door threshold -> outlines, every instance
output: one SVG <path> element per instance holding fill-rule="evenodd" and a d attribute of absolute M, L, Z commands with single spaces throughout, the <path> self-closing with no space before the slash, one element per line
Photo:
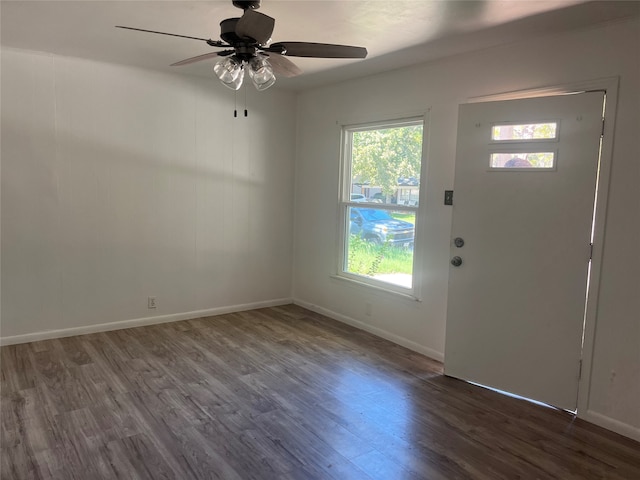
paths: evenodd
<path fill-rule="evenodd" d="M 509 392 L 492 387 L 484 385 L 478 383 L 464 380 L 468 383 L 482 388 L 483 388 L 514 398 L 522 400 L 544 407 L 554 410 L 567 413 L 573 416 L 577 416 L 577 410 L 574 411 L 557 407 L 537 400 L 522 396 Z"/>

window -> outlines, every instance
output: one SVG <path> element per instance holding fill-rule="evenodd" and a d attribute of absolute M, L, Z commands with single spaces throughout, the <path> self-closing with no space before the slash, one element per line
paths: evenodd
<path fill-rule="evenodd" d="M 341 213 L 341 251 L 339 275 L 393 291 L 410 294 L 414 291 L 414 247 L 416 240 L 416 222 L 420 201 L 420 182 L 423 146 L 423 131 L 424 119 L 420 117 L 400 121 L 343 127 L 343 165 L 340 209 Z"/>
<path fill-rule="evenodd" d="M 536 123 L 516 123 L 516 122 L 493 125 L 491 130 L 489 170 L 532 170 L 536 171 L 555 170 L 556 166 L 556 153 L 557 149 L 552 146 L 559 141 L 559 121 L 554 121 Z M 550 146 L 554 151 L 549 151 Z"/>
<path fill-rule="evenodd" d="M 524 168 L 529 169 L 552 169 L 556 166 L 554 162 L 555 156 L 555 152 L 545 152 L 529 153 L 519 152 L 517 153 L 492 153 L 490 159 L 490 168 L 495 169 L 520 169 Z"/>
<path fill-rule="evenodd" d="M 557 139 L 557 122 L 548 122 L 546 123 L 524 124 L 510 124 L 494 125 L 492 129 L 492 140 L 497 141 L 505 141 Z"/>

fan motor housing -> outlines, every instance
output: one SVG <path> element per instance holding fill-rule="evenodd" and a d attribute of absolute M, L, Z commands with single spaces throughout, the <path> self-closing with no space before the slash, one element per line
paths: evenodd
<path fill-rule="evenodd" d="M 246 1 L 238 0 L 233 0 L 232 2 L 235 7 L 240 8 L 244 10 L 251 9 L 256 9 L 260 8 L 261 1 L 259 0 L 250 0 Z"/>
<path fill-rule="evenodd" d="M 221 32 L 220 36 L 223 40 L 229 44 L 234 46 L 242 42 L 242 39 L 235 33 L 236 25 L 240 18 L 231 18 L 223 20 L 221 23 L 220 21 Z"/>

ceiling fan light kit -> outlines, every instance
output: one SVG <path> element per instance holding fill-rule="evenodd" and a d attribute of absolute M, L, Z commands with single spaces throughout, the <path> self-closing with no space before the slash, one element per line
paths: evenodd
<path fill-rule="evenodd" d="M 217 57 L 226 57 L 218 61 L 214 67 L 214 73 L 225 86 L 234 90 L 241 89 L 244 77 L 244 69 L 248 70 L 250 79 L 258 91 L 262 91 L 272 86 L 276 80 L 276 74 L 287 77 L 299 76 L 303 71 L 284 56 L 323 58 L 367 58 L 367 48 L 343 45 L 303 42 L 281 42 L 270 44 L 275 22 L 273 18 L 255 11 L 261 4 L 260 0 L 243 1 L 232 0 L 233 5 L 245 11 L 242 17 L 225 19 L 220 24 L 222 41 L 123 26 L 116 27 L 125 29 L 172 36 L 202 41 L 213 48 L 224 48 L 225 50 L 200 55 L 177 62 L 171 66 L 180 66 Z"/>
<path fill-rule="evenodd" d="M 214 66 L 214 72 L 221 82 L 226 86 L 234 90 L 238 90 L 242 86 L 244 75 L 243 66 L 243 62 L 232 56 L 217 62 Z"/>
<path fill-rule="evenodd" d="M 249 75 L 256 89 L 260 91 L 265 90 L 274 84 L 276 80 L 276 78 L 272 67 L 268 61 L 266 55 L 259 54 L 249 60 Z"/>
<path fill-rule="evenodd" d="M 260 91 L 265 90 L 274 84 L 276 80 L 273 70 L 271 66 L 264 55 L 257 55 L 253 57 L 247 62 L 239 59 L 235 55 L 219 61 L 214 66 L 214 72 L 219 79 L 224 85 L 233 90 L 239 90 L 242 86 L 246 68 L 248 70 L 249 76 L 256 89 Z"/>

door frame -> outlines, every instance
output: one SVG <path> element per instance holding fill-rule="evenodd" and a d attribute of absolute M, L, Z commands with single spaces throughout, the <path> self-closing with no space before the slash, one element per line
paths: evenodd
<path fill-rule="evenodd" d="M 592 371 L 597 321 L 597 312 L 603 254 L 607 207 L 609 192 L 619 83 L 619 76 L 618 76 L 512 91 L 468 98 L 466 103 L 475 103 L 541 97 L 565 94 L 573 94 L 591 91 L 604 91 L 606 100 L 599 170 L 596 186 L 595 219 L 593 235 L 593 244 L 589 282 L 586 294 L 586 307 L 581 369 L 581 374 L 578 384 L 577 416 L 591 422 L 615 431 L 620 431 L 621 425 L 612 425 L 609 419 L 589 410 Z"/>

